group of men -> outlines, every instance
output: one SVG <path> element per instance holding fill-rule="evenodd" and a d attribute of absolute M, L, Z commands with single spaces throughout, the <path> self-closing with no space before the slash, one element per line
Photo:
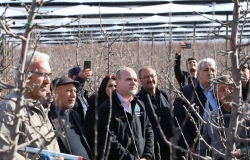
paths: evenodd
<path fill-rule="evenodd" d="M 197 137 L 199 137 L 199 133 L 211 133 L 210 128 L 204 128 L 199 117 L 206 121 L 212 112 L 216 112 L 220 106 L 225 107 L 226 113 L 230 112 L 224 102 L 224 97 L 228 95 L 232 92 L 232 88 L 224 83 L 232 84 L 228 76 L 222 76 L 218 81 L 225 85 L 220 87 L 221 83 L 214 84 L 217 69 L 215 61 L 210 58 L 203 59 L 198 62 L 193 58 L 187 60 L 188 72 L 182 72 L 180 65 L 181 51 L 184 49 L 185 43 L 181 42 L 178 47 L 176 55 L 175 74 L 183 95 L 186 100 L 181 97 L 177 97 L 172 106 L 172 102 L 168 91 L 157 88 L 157 74 L 155 70 L 149 66 L 141 68 L 138 73 L 138 78 L 136 73 L 132 68 L 126 67 L 119 69 L 116 73 L 116 84 L 117 88 L 113 92 L 110 99 L 101 104 L 97 114 L 99 118 L 97 128 L 98 133 L 97 140 L 97 154 L 92 152 L 95 150 L 89 146 L 84 131 L 84 118 L 88 105 L 83 87 L 85 81 L 91 77 L 92 73 L 90 69 L 75 68 L 69 71 L 69 75 L 57 78 L 51 82 L 50 76 L 51 72 L 48 55 L 38 52 L 29 52 L 26 59 L 25 66 L 26 83 L 24 93 L 16 89 L 0 102 L 0 159 L 21 159 L 30 158 L 35 155 L 19 149 L 21 147 L 26 146 L 45 149 L 56 152 L 61 152 L 74 155 L 81 156 L 85 159 L 107 159 L 114 160 L 119 159 L 130 160 L 134 159 L 147 160 L 154 160 L 182 159 L 190 150 L 194 152 L 197 148 Z M 41 98 L 45 97 L 49 90 L 54 97 L 52 102 L 49 108 L 42 106 L 40 102 Z M 183 150 L 177 150 L 177 153 L 172 154 L 173 148 L 168 144 L 171 142 L 175 143 L 177 138 L 179 138 L 177 145 L 183 148 Z M 19 72 L 15 69 L 14 76 L 15 83 L 18 83 Z M 244 80 L 249 81 L 249 69 L 248 73 L 243 71 Z M 199 147 L 199 151 L 204 153 L 207 147 Z M 244 153 L 237 151 L 236 156 L 241 157 Z M 176 132 L 179 128 L 180 137 L 176 137 Z M 217 91 L 219 87 L 224 89 L 224 92 Z M 141 90 L 138 92 L 139 83 L 141 83 Z M 244 100 L 248 100 L 247 95 Z M 248 81 L 245 86 L 249 85 Z"/>

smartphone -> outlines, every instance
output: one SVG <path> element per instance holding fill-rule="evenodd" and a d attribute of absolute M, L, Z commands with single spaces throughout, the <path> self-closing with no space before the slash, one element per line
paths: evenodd
<path fill-rule="evenodd" d="M 187 46 L 184 48 L 189 49 L 191 48 L 191 43 L 186 43 L 185 45 Z"/>
<path fill-rule="evenodd" d="M 91 69 L 91 61 L 84 61 L 84 69 Z"/>

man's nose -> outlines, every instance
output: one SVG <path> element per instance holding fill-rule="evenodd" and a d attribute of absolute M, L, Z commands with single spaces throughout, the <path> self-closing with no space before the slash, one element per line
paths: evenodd
<path fill-rule="evenodd" d="M 153 77 L 151 76 L 149 76 L 148 79 L 149 80 L 151 81 L 152 79 L 153 81 Z"/>
<path fill-rule="evenodd" d="M 70 95 L 73 99 L 74 98 L 76 97 L 76 92 L 72 91 Z"/>
<path fill-rule="evenodd" d="M 233 92 L 229 89 L 226 89 L 226 94 L 229 94 Z"/>
<path fill-rule="evenodd" d="M 49 84 L 51 83 L 51 78 L 49 76 L 45 76 L 47 77 L 44 77 L 44 83 Z"/>
<path fill-rule="evenodd" d="M 135 84 L 136 86 L 137 82 L 138 81 L 133 80 L 132 79 L 131 84 Z"/>

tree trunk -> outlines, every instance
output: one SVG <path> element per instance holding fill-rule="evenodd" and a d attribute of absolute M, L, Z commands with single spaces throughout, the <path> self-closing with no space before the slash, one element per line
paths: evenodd
<path fill-rule="evenodd" d="M 27 40 L 22 40 L 22 43 L 20 59 L 19 65 L 20 63 L 20 68 L 18 68 L 20 73 L 18 80 L 19 78 L 17 89 L 18 87 L 17 92 L 19 96 L 17 98 L 17 104 L 15 112 L 15 117 L 13 121 L 13 131 L 11 137 L 11 141 L 14 143 L 9 152 L 9 159 L 16 159 L 16 156 L 18 148 L 17 149 L 19 134 L 19 128 L 21 121 L 18 115 L 19 115 L 20 109 L 22 108 L 23 104 L 24 94 L 25 90 L 24 71 L 26 70 L 24 62 L 26 61 L 26 53 L 29 47 L 29 43 L 32 27 L 33 22 L 35 17 L 35 12 L 34 12 L 36 8 L 36 0 L 33 0 L 31 5 L 27 22 L 25 25 L 25 31 L 24 36 L 26 39 Z"/>
<path fill-rule="evenodd" d="M 239 0 L 234 0 L 233 20 L 231 26 L 232 24 L 231 39 L 231 47 L 232 55 L 231 53 L 232 71 L 232 75 L 236 86 L 233 93 L 233 97 L 234 103 L 237 105 L 233 105 L 231 111 L 230 124 L 228 128 L 227 134 L 227 138 L 225 155 L 225 159 L 230 160 L 235 156 L 231 153 L 235 151 L 235 142 L 234 138 L 237 132 L 238 124 L 238 113 L 237 115 L 238 110 L 238 106 L 241 102 L 240 101 L 241 89 L 240 72 L 238 56 L 237 45 L 238 31 L 239 11 L 240 4 Z"/>

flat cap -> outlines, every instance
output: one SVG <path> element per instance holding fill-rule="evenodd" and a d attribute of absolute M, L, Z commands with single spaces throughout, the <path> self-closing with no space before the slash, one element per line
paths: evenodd
<path fill-rule="evenodd" d="M 73 84 L 77 87 L 79 84 L 79 82 L 77 81 L 75 81 L 67 76 L 64 76 L 60 78 L 56 78 L 55 81 L 54 79 L 52 83 L 54 87 L 55 87 L 66 84 Z"/>

